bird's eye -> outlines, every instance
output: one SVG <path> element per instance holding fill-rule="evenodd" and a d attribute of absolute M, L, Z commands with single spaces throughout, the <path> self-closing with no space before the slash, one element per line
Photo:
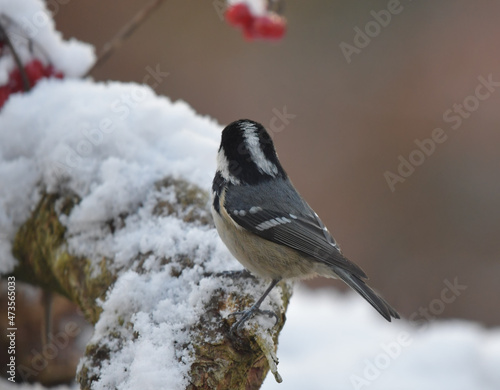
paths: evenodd
<path fill-rule="evenodd" d="M 240 174 L 242 169 L 239 163 L 235 160 L 231 160 L 229 163 L 228 168 L 231 175 L 238 177 Z"/>

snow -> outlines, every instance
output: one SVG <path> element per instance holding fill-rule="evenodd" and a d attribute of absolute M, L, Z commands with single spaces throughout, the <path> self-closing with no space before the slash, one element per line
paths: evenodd
<path fill-rule="evenodd" d="M 46 7 L 45 2 L 41 0 L 0 0 L 0 19 L 9 32 L 10 38 L 23 64 L 34 56 L 46 63 L 50 62 L 56 70 L 64 72 L 65 77 L 71 78 L 80 77 L 86 73 L 95 60 L 94 46 L 73 39 L 63 40 L 61 33 L 55 30 L 54 22 Z M 11 56 L 0 56 L 0 86 L 7 81 L 9 72 L 13 70 L 15 65 Z M 33 42 L 32 48 L 28 43 L 28 39 Z"/>
<path fill-rule="evenodd" d="M 266 13 L 267 1 L 265 0 L 227 0 L 228 7 L 230 5 L 245 3 L 253 15 L 260 16 L 264 15 Z"/>
<path fill-rule="evenodd" d="M 15 233 L 37 204 L 41 191 L 76 194 L 81 200 L 68 215 L 60 214 L 59 218 L 66 228 L 67 250 L 76 256 L 82 256 L 94 261 L 94 274 L 100 271 L 99 265 L 103 257 L 113 259 L 111 266 L 120 276 L 102 304 L 103 310 L 90 343 L 111 350 L 111 359 L 99 368 L 99 381 L 94 383 L 95 390 L 117 386 L 122 389 L 159 388 L 162 383 L 169 383 L 172 389 L 183 389 L 193 357 L 192 351 L 185 346 L 191 338 L 190 329 L 198 323 L 206 302 L 221 285 L 219 278 L 206 279 L 205 273 L 241 268 L 223 245 L 212 226 L 183 221 L 182 215 L 165 215 L 155 212 L 155 206 L 163 201 L 176 205 L 176 189 L 175 185 L 155 186 L 164 179 L 171 177 L 195 183 L 208 193 L 215 170 L 215 158 L 220 138 L 221 127 L 213 120 L 199 116 L 184 102 L 172 102 L 167 98 L 157 96 L 149 87 L 115 82 L 97 84 L 88 80 L 68 80 L 49 79 L 40 81 L 30 93 L 12 95 L 0 114 L 0 138 L 0 229 L 0 272 L 11 272 L 16 262 L 10 253 Z M 177 276 L 182 267 L 177 260 L 185 257 L 194 263 Z M 117 223 L 114 231 L 109 230 L 109 220 Z M 141 255 L 145 256 L 143 265 L 137 260 Z M 208 203 L 208 196 L 200 201 Z"/>
<path fill-rule="evenodd" d="M 91 343 L 100 342 L 114 325 L 116 317 L 125 316 L 129 313 L 135 313 L 132 317 L 133 329 L 140 337 L 136 340 L 129 340 L 118 348 L 113 348 L 114 352 L 112 364 L 106 365 L 99 371 L 101 378 L 94 388 L 103 389 L 119 387 L 123 389 L 133 389 L 142 388 L 151 389 L 162 388 L 162 384 L 169 383 L 170 389 L 182 389 L 186 384 L 185 376 L 190 368 L 191 358 L 190 334 L 185 330 L 199 321 L 199 313 L 203 311 L 204 299 L 192 300 L 192 295 L 210 298 L 210 292 L 218 286 L 204 286 L 200 288 L 207 294 L 200 294 L 196 285 L 186 283 L 186 279 L 196 280 L 197 269 L 186 270 L 187 275 L 181 278 L 171 278 L 171 267 L 167 267 L 163 270 L 153 274 L 141 275 L 133 271 L 126 272 L 118 281 L 103 306 L 104 311 L 97 325 Z M 177 348 L 177 345 L 187 345 L 183 348 Z"/>
<path fill-rule="evenodd" d="M 111 265 L 120 276 L 102 304 L 103 310 L 91 342 L 108 348 L 113 352 L 110 365 L 106 363 L 99 371 L 100 379 L 93 389 L 103 389 L 116 385 L 123 389 L 136 389 L 139 383 L 157 389 L 159 383 L 167 381 L 175 388 L 182 388 L 192 360 L 191 350 L 182 346 L 190 339 L 190 327 L 196 324 L 204 310 L 204 303 L 222 283 L 216 278 L 206 280 L 203 274 L 241 268 L 221 242 L 213 226 L 188 222 L 176 215 L 156 213 L 153 208 L 161 201 L 176 203 L 175 185 L 154 186 L 168 176 L 195 183 L 208 192 L 215 169 L 215 159 L 222 127 L 209 118 L 200 117 L 184 102 L 172 102 L 166 98 L 157 96 L 149 87 L 133 84 L 113 83 L 98 84 L 91 81 L 47 79 L 42 81 L 29 93 L 11 96 L 0 115 L 0 128 L 9 130 L 0 132 L 0 225 L 4 237 L 0 242 L 1 272 L 10 272 L 16 264 L 10 253 L 13 236 L 36 205 L 41 191 L 76 194 L 81 200 L 68 215 L 60 214 L 59 219 L 67 228 L 67 250 L 77 256 L 83 256 L 95 262 L 93 272 L 99 272 L 99 265 L 103 257 L 114 259 Z M 171 277 L 182 269 L 177 260 L 184 257 L 192 261 L 192 267 L 183 269 L 179 277 Z M 108 221 L 116 221 L 116 229 L 111 231 Z M 137 262 L 140 255 L 146 256 L 144 264 Z M 120 341 L 116 339 L 116 333 L 121 333 Z M 162 259 L 170 259 L 166 265 Z"/>
<path fill-rule="evenodd" d="M 496 390 L 500 388 L 500 328 L 488 330 L 476 323 L 460 320 L 451 320 L 430 322 L 420 327 L 412 326 L 407 320 L 397 320 L 387 324 L 363 299 L 353 293 L 341 294 L 330 290 L 314 292 L 298 287 L 292 298 L 287 313 L 287 321 L 280 336 L 278 354 L 280 361 L 278 368 L 283 379 L 283 384 L 276 383 L 272 375 L 268 375 L 261 390 L 283 389 L 290 390 L 300 390 L 307 388 L 318 390 L 348 390 L 367 389 L 371 390 L 412 389 Z"/>
<path fill-rule="evenodd" d="M 0 209 L 0 257 L 0 272 L 10 272 L 15 263 L 10 253 L 12 240 L 16 231 L 30 214 L 38 199 L 40 186 L 52 193 L 62 188 L 79 196 L 82 200 L 68 217 L 61 216 L 61 221 L 67 226 L 70 250 L 74 253 L 96 259 L 117 254 L 115 261 L 117 267 L 126 265 L 137 253 L 157 249 L 157 255 L 170 256 L 191 239 L 205 238 L 193 232 L 187 236 L 176 219 L 153 221 L 151 215 L 155 196 L 173 196 L 168 193 L 159 194 L 152 191 L 155 182 L 169 176 L 183 178 L 208 191 L 215 168 L 215 157 L 219 141 L 221 127 L 212 120 L 198 116 L 185 102 L 173 103 L 164 97 L 159 97 L 148 87 L 135 84 L 112 83 L 98 84 L 90 81 L 49 79 L 40 81 L 31 93 L 12 95 L 0 115 L 0 128 L 8 130 L 0 132 Z M 118 219 L 122 214 L 138 208 L 142 204 L 141 215 L 129 219 L 126 227 L 113 237 L 103 222 Z"/>
<path fill-rule="evenodd" d="M 82 256 L 94 261 L 94 273 L 101 271 L 99 265 L 103 257 L 113 259 L 111 266 L 120 276 L 102 304 L 103 310 L 90 343 L 111 350 L 111 360 L 98 369 L 90 363 L 85 366 L 98 370 L 99 379 L 93 386 L 95 390 L 118 386 L 122 389 L 157 388 L 162 383 L 169 382 L 172 389 L 183 389 L 193 357 L 191 349 L 186 346 L 191 338 L 191 329 L 199 323 L 207 301 L 222 284 L 220 278 L 205 278 L 205 274 L 241 268 L 221 242 L 212 226 L 184 221 L 180 216 L 155 212 L 155 206 L 163 201 L 175 204 L 177 194 L 175 185 L 155 186 L 168 176 L 197 184 L 208 193 L 215 170 L 215 158 L 220 138 L 221 126 L 209 118 L 200 117 L 184 102 L 172 102 L 167 98 L 157 96 L 149 87 L 122 83 L 97 83 L 87 80 L 68 80 L 49 79 L 40 81 L 30 93 L 13 95 L 0 113 L 0 129 L 9 129 L 0 133 L 0 227 L 4 234 L 0 242 L 1 272 L 10 272 L 16 264 L 10 253 L 14 234 L 36 205 L 42 191 L 76 194 L 81 200 L 68 215 L 60 214 L 59 218 L 66 228 L 67 250 L 77 256 Z M 174 277 L 182 269 L 177 259 L 189 258 L 193 264 Z M 224 281 L 228 292 L 235 288 L 226 277 Z M 109 229 L 109 221 L 115 221 L 116 229 Z M 139 256 L 144 256 L 144 263 L 140 265 Z"/>
<path fill-rule="evenodd" d="M 220 277 L 206 278 L 204 274 L 240 268 L 219 239 L 213 226 L 186 221 L 181 217 L 189 211 L 176 206 L 178 189 L 171 180 L 178 179 L 195 184 L 207 193 L 198 200 L 208 206 L 208 195 L 215 168 L 215 160 L 222 127 L 209 118 L 198 116 L 186 103 L 157 96 L 151 88 L 131 83 L 95 83 L 91 80 L 65 79 L 43 79 L 28 93 L 11 95 L 0 114 L 0 273 L 10 273 L 17 263 L 11 254 L 13 240 L 18 229 L 30 215 L 43 192 L 75 195 L 80 200 L 68 215 L 60 213 L 59 219 L 66 228 L 67 252 L 90 259 L 93 264 L 92 272 L 98 276 L 102 259 L 108 258 L 118 278 L 101 305 L 103 309 L 90 343 L 110 352 L 110 360 L 97 367 L 92 360 L 82 359 L 80 366 L 95 370 L 100 378 L 92 385 L 95 390 L 116 387 L 122 389 L 159 388 L 166 382 L 173 389 L 184 389 L 193 357 L 189 344 L 192 336 L 191 329 L 199 323 L 207 302 L 221 285 Z M 1 1 L 0 9 L 18 24 L 33 20 L 35 13 L 45 12 L 40 2 L 34 0 L 16 4 Z M 33 37 L 41 45 L 45 45 L 55 65 L 66 73 L 82 74 L 75 62 L 66 69 L 55 60 L 71 50 L 61 40 L 59 49 L 43 36 L 43 27 L 54 28 L 51 22 L 39 26 L 41 31 Z M 154 207 L 163 202 L 173 205 L 174 213 L 157 213 Z M 190 259 L 192 265 L 184 268 L 178 263 L 184 258 Z M 227 291 L 237 288 L 224 277 Z M 277 292 L 270 296 L 276 301 Z M 10 70 L 3 64 L 3 71 Z"/>

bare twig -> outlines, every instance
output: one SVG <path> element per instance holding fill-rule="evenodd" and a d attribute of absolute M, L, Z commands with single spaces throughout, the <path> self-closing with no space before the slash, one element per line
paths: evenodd
<path fill-rule="evenodd" d="M 83 77 L 89 76 L 93 71 L 107 60 L 115 50 L 119 48 L 130 35 L 151 15 L 154 10 L 162 4 L 164 0 L 151 0 L 148 4 L 135 15 L 127 24 L 123 26 L 117 34 L 108 42 L 104 46 L 96 61 Z"/>
<path fill-rule="evenodd" d="M 0 39 L 4 41 L 9 48 L 13 56 L 15 62 L 20 72 L 21 77 L 24 91 L 30 91 L 30 85 L 29 80 L 25 71 L 22 63 L 5 29 L 0 22 Z"/>

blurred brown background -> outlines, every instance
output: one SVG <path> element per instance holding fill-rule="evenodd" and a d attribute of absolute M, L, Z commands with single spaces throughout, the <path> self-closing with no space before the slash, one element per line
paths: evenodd
<path fill-rule="evenodd" d="M 348 257 L 360 264 L 371 277 L 371 283 L 407 317 L 425 307 L 438 318 L 458 317 L 476 320 L 490 326 L 500 324 L 500 311 L 495 303 L 500 294 L 500 208 L 499 151 L 500 91 L 493 86 L 484 101 L 473 98 L 480 76 L 500 81 L 499 15 L 500 3 L 485 0 L 421 1 L 401 0 L 398 12 L 379 33 L 371 22 L 372 40 L 347 62 L 339 46 L 343 42 L 353 45 L 357 27 L 363 30 L 374 17 L 370 12 L 387 9 L 388 1 L 331 0 L 285 1 L 288 32 L 282 43 L 246 42 L 241 33 L 222 22 L 216 10 L 223 1 L 168 0 L 125 44 L 108 62 L 93 74 L 96 80 L 143 81 L 149 66 L 170 74 L 155 88 L 157 93 L 186 101 L 202 115 L 209 115 L 224 125 L 243 116 L 269 125 L 277 110 L 295 115 L 274 138 L 282 161 L 294 183 L 332 231 Z M 66 37 L 74 37 L 94 44 L 98 51 L 146 2 L 142 0 L 72 0 L 56 9 L 56 24 Z M 393 193 L 383 175 L 387 170 L 397 174 L 400 155 L 407 159 L 417 147 L 414 141 L 429 138 L 436 127 L 442 128 L 448 138 L 403 182 L 396 183 Z M 472 111 L 455 131 L 443 118 L 443 113 L 464 101 Z M 441 304 L 446 279 L 467 286 L 452 303 Z M 316 281 L 316 284 L 342 286 L 336 281 Z M 482 96 L 489 91 L 482 87 Z"/>

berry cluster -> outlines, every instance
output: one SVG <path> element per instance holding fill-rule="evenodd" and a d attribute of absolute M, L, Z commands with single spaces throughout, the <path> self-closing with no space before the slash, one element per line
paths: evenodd
<path fill-rule="evenodd" d="M 39 59 L 33 59 L 24 65 L 23 69 L 27 79 L 30 88 L 32 88 L 40 79 L 53 77 L 58 78 L 62 78 L 65 76 L 60 72 L 55 70 L 52 65 L 44 65 Z M 20 70 L 17 67 L 9 73 L 9 77 L 7 84 L 0 86 L 0 108 L 2 107 L 12 93 L 17 93 L 25 90 L 25 86 L 23 81 L 23 77 Z"/>
<path fill-rule="evenodd" d="M 281 16 L 273 12 L 269 12 L 265 15 L 261 16 L 256 16 L 251 13 L 246 3 L 237 3 L 228 7 L 225 13 L 225 17 L 228 23 L 236 27 L 242 28 L 245 38 L 250 40 L 257 39 L 279 40 L 284 36 L 286 29 L 286 20 Z"/>

